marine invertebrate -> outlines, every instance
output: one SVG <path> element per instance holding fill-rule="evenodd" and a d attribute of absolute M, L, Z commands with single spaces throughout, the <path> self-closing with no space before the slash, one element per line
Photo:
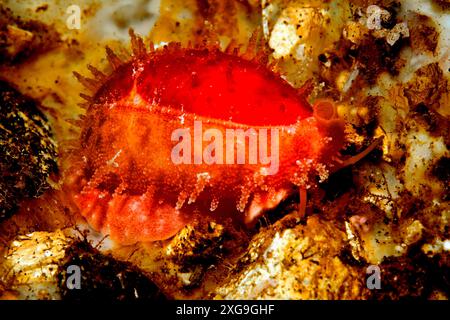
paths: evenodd
<path fill-rule="evenodd" d="M 88 101 L 82 123 L 80 161 L 74 165 L 69 189 L 75 194 L 75 201 L 82 214 L 94 228 L 110 234 L 112 239 L 124 244 L 165 239 L 173 235 L 182 227 L 203 213 L 237 216 L 236 212 L 246 212 L 245 222 L 251 223 L 263 209 L 274 206 L 296 186 L 301 190 L 301 212 L 305 209 L 306 190 L 315 184 L 314 175 L 325 180 L 329 170 L 350 163 L 358 158 L 342 162 L 337 157 L 344 140 L 344 122 L 336 116 L 334 104 L 328 100 L 316 101 L 312 108 L 307 101 L 308 85 L 299 90 L 292 87 L 268 67 L 264 51 L 258 49 L 259 43 L 254 35 L 246 51 L 241 54 L 232 44 L 225 52 L 213 45 L 203 45 L 184 48 L 177 44 L 171 44 L 156 50 L 151 46 L 148 52 L 143 42 L 131 32 L 133 55 L 129 62 L 123 62 L 108 48 L 108 59 L 115 72 L 108 76 L 89 66 L 95 78 L 90 79 L 77 74 L 78 79 L 93 92 L 92 96 L 81 95 Z M 180 131 L 199 135 L 201 156 L 208 156 L 209 161 L 203 161 L 186 149 L 173 149 L 187 139 L 185 135 L 173 134 Z M 276 131 L 271 140 L 259 137 L 258 149 L 244 148 L 257 141 L 255 135 L 262 130 Z M 268 151 L 277 152 L 278 170 L 271 172 L 267 166 Z M 241 135 L 232 137 L 236 144 L 226 147 L 220 136 L 225 136 L 230 128 Z M 260 153 L 265 146 L 264 161 L 251 161 L 256 149 Z M 226 156 L 236 161 L 220 161 L 221 150 L 226 150 Z M 174 151 L 187 161 L 172 161 Z M 200 121 L 205 132 L 196 132 L 195 126 Z M 244 161 L 239 162 L 239 153 Z"/>

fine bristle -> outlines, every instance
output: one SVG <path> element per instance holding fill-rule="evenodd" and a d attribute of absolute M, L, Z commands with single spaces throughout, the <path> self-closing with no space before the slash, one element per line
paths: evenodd
<path fill-rule="evenodd" d="M 304 82 L 302 86 L 297 91 L 300 96 L 302 96 L 309 97 L 314 89 L 314 82 L 312 79 L 308 79 L 308 80 Z"/>
<path fill-rule="evenodd" d="M 115 53 L 114 53 L 112 49 L 107 46 L 106 49 L 107 58 L 111 66 L 114 70 L 118 69 L 122 64 L 122 62 Z"/>
<path fill-rule="evenodd" d="M 258 48 L 258 39 L 259 29 L 256 29 L 252 34 L 249 40 L 246 50 L 243 55 L 243 58 L 245 58 L 249 60 L 253 59 L 256 55 Z"/>
<path fill-rule="evenodd" d="M 77 105 L 81 108 L 86 110 L 88 109 L 90 104 L 88 103 L 78 103 Z"/>
<path fill-rule="evenodd" d="M 133 55 L 138 57 L 146 54 L 147 53 L 143 39 L 135 34 L 133 29 L 130 28 L 129 30 L 129 34 L 131 39 L 131 46 L 133 53 Z"/>
<path fill-rule="evenodd" d="M 77 79 L 84 87 L 93 92 L 97 91 L 97 90 L 99 86 L 99 82 L 96 81 L 96 80 L 88 78 L 83 76 L 77 72 L 73 72 L 74 75 Z"/>
<path fill-rule="evenodd" d="M 237 43 L 236 39 L 232 39 L 228 45 L 225 50 L 225 53 L 229 54 L 233 54 L 234 51 L 237 47 Z"/>
<path fill-rule="evenodd" d="M 80 93 L 79 96 L 85 100 L 89 102 L 92 102 L 93 98 L 90 96 L 83 93 Z"/>
<path fill-rule="evenodd" d="M 100 81 L 104 81 L 107 77 L 107 76 L 96 68 L 89 64 L 87 66 L 88 69 L 95 78 L 96 80 Z"/>
<path fill-rule="evenodd" d="M 273 72 L 279 74 L 280 72 L 278 64 L 278 60 L 272 59 L 274 60 L 269 61 L 267 64 L 267 68 Z"/>
<path fill-rule="evenodd" d="M 67 121 L 68 123 L 77 127 L 80 127 L 81 128 L 83 121 L 79 119 L 66 119 L 66 123 Z"/>

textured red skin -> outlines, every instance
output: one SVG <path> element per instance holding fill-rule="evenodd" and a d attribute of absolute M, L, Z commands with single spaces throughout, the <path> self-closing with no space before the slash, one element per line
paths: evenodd
<path fill-rule="evenodd" d="M 304 188 L 311 186 L 312 177 L 317 174 L 318 164 L 328 165 L 343 144 L 343 124 L 340 120 L 315 117 L 303 94 L 261 64 L 215 50 L 179 49 L 167 49 L 150 53 L 123 65 L 108 78 L 94 96 L 94 101 L 88 109 L 82 130 L 80 155 L 84 155 L 82 183 L 76 187 L 75 200 L 82 214 L 94 228 L 110 234 L 111 239 L 123 244 L 164 239 L 172 236 L 196 216 L 229 214 L 238 211 L 243 211 L 251 197 L 267 198 L 281 190 L 290 190 L 295 185 Z M 262 165 L 236 164 L 189 164 L 175 165 L 169 156 L 176 142 L 170 141 L 173 130 L 181 128 L 193 128 L 193 120 L 202 120 L 204 130 L 211 128 L 219 129 L 225 135 L 225 129 L 272 128 L 280 129 L 279 150 L 279 170 L 277 174 L 263 177 L 258 174 Z M 220 202 L 212 214 L 210 207 L 213 200 Z M 188 196 L 184 204 L 180 205 L 183 195 Z M 210 178 L 206 181 L 200 178 L 206 174 Z M 205 188 L 198 188 L 203 181 Z"/>

